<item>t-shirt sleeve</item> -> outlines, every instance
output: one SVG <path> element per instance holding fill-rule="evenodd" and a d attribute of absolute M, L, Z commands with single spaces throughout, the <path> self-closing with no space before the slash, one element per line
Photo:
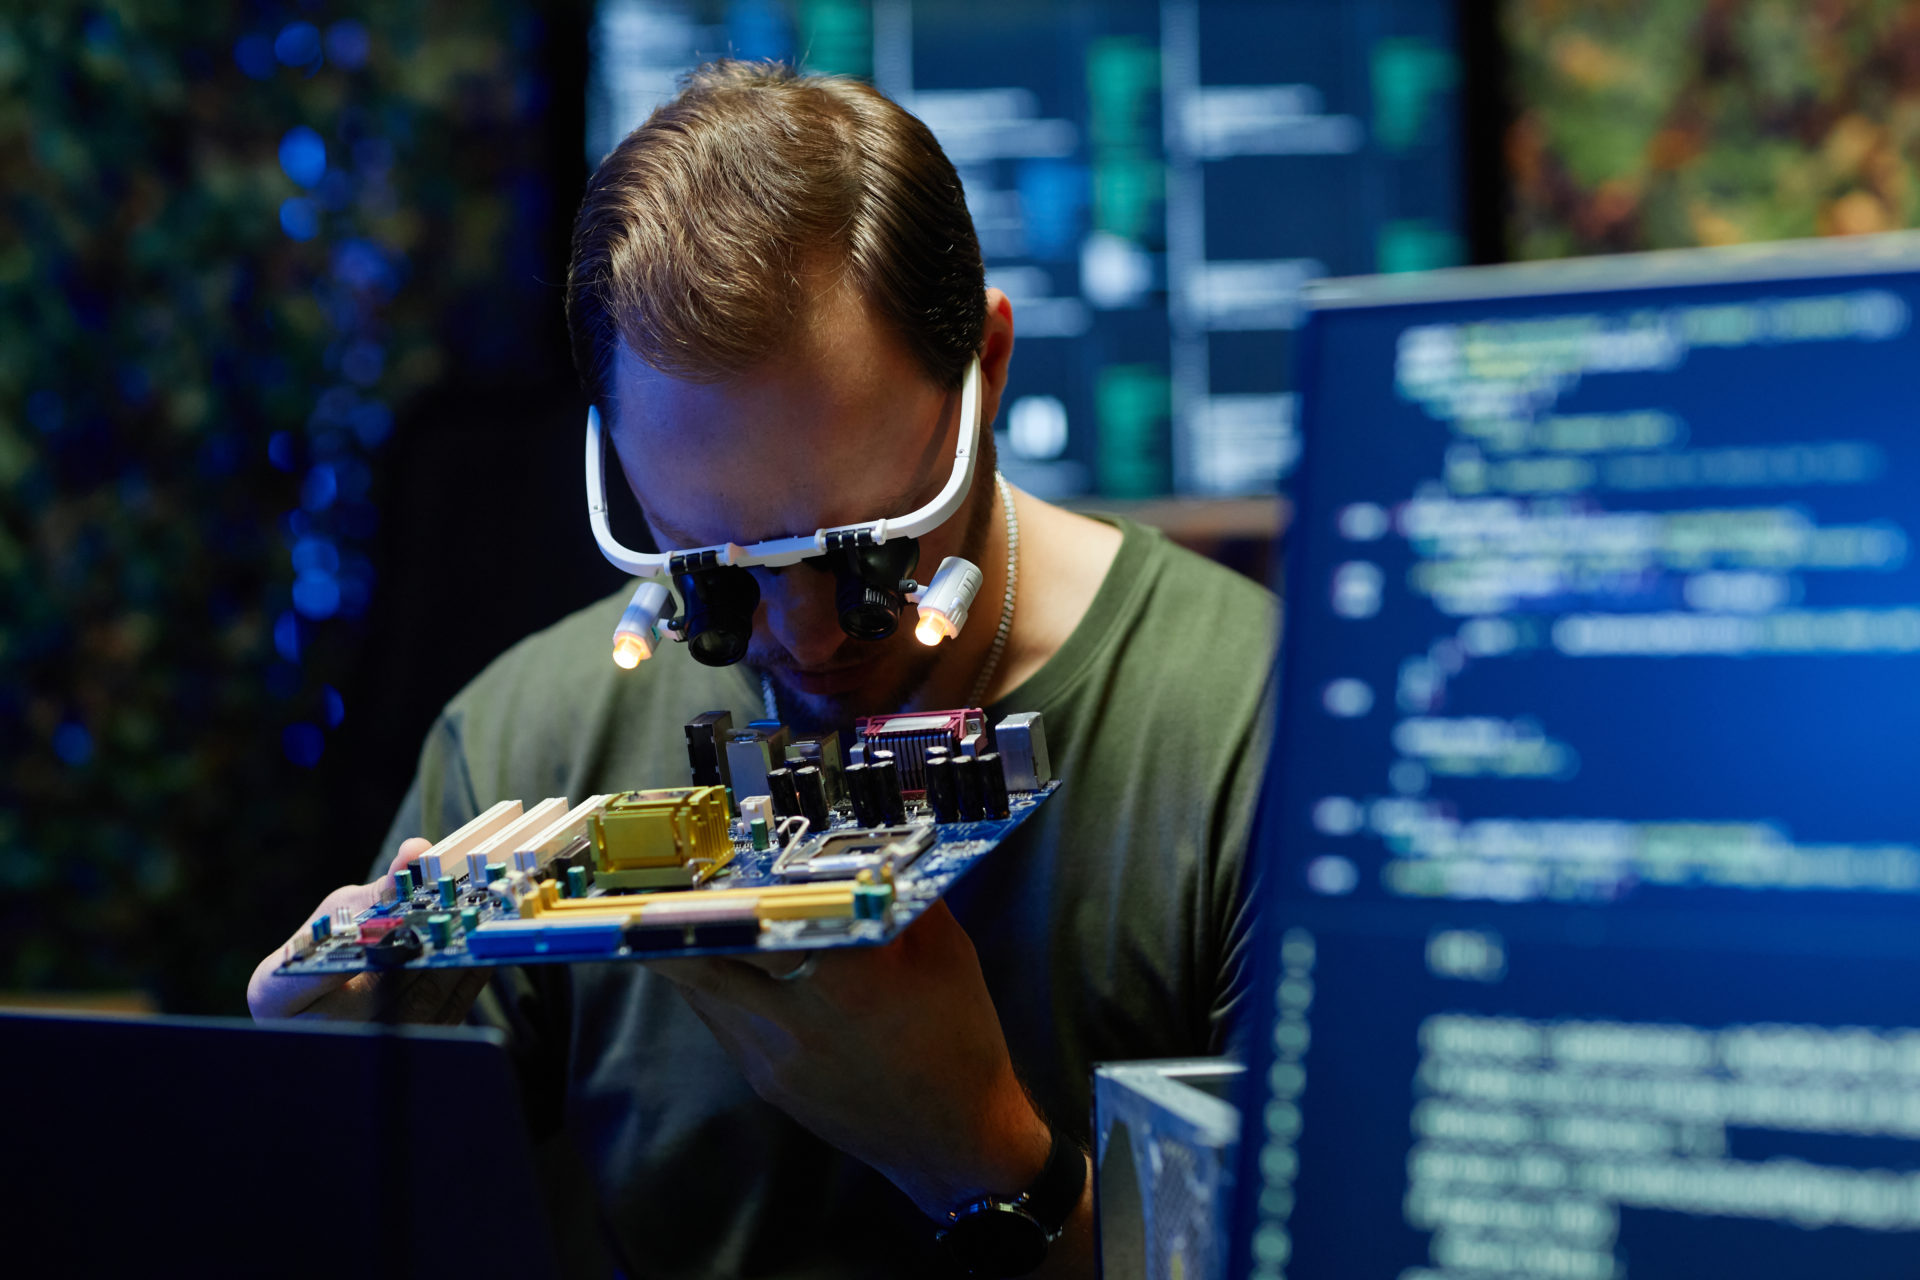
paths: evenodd
<path fill-rule="evenodd" d="M 450 708 L 437 717 L 423 742 L 415 774 L 376 857 L 369 879 L 384 875 L 401 843 L 410 838 L 421 837 L 436 841 L 455 831 L 480 812 L 461 739 L 462 713 Z"/>
<path fill-rule="evenodd" d="M 1222 789 L 1224 801 L 1217 814 L 1215 873 L 1212 888 L 1220 946 L 1214 998 L 1209 1011 L 1209 1053 L 1246 1060 L 1259 999 L 1251 987 L 1258 969 L 1255 953 L 1259 935 L 1256 923 L 1258 900 L 1256 862 L 1253 849 L 1272 739 L 1273 691 L 1270 681 L 1252 723 L 1248 727 L 1244 749 L 1233 753 L 1231 769 Z"/>

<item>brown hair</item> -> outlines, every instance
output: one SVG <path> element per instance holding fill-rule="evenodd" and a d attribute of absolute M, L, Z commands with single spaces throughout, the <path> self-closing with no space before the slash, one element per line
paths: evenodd
<path fill-rule="evenodd" d="M 675 377 L 711 382 L 745 370 L 779 351 L 801 316 L 807 294 L 801 282 L 822 263 L 839 270 L 898 331 L 933 383 L 954 389 L 983 339 L 984 267 L 958 175 L 924 124 L 866 84 L 840 77 L 803 76 L 782 64 L 721 59 L 691 72 L 677 97 L 660 107 L 603 160 L 588 185 L 575 225 L 566 303 L 575 363 L 590 399 L 603 407 L 611 403 L 610 361 L 617 339 L 650 365 Z"/>

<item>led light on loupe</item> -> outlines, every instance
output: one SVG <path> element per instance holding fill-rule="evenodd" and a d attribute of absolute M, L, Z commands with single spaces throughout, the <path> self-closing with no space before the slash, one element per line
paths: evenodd
<path fill-rule="evenodd" d="M 958 634 L 958 630 L 946 616 L 938 613 L 922 612 L 915 630 L 915 636 L 923 645 L 936 646 L 944 639 L 950 638 Z"/>
<path fill-rule="evenodd" d="M 671 593 L 658 582 L 648 581 L 641 584 L 636 590 L 617 625 L 613 645 L 613 661 L 623 669 L 632 669 L 653 654 L 658 637 L 659 620 L 671 603 Z"/>
<path fill-rule="evenodd" d="M 916 602 L 920 617 L 914 634 L 921 643 L 931 646 L 958 635 L 967 620 L 970 608 L 982 585 L 983 576 L 978 567 L 961 557 L 949 556 L 942 561 L 932 580 Z"/>
<path fill-rule="evenodd" d="M 632 669 L 652 654 L 652 645 L 644 636 L 629 632 L 616 633 L 613 652 L 614 663 L 624 669 Z"/>

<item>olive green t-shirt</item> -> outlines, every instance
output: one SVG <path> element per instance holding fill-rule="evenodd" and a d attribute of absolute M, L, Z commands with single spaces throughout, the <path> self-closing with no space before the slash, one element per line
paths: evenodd
<path fill-rule="evenodd" d="M 1049 1119 L 1084 1142 L 1090 1129 L 1091 1071 L 1095 1062 L 1223 1053 L 1247 995 L 1251 911 L 1245 846 L 1265 761 L 1267 683 L 1276 642 L 1277 606 L 1268 591 L 1125 520 L 1120 551 L 1082 622 L 1043 668 L 988 712 L 1041 711 L 1060 791 L 949 895 L 953 911 L 975 944 L 1016 1068 Z M 594 1213 L 616 1259 L 628 1276 L 936 1275 L 929 1223 L 884 1178 L 826 1145 L 757 1097 L 669 983 L 635 964 L 587 964 L 506 971 L 486 1003 L 512 1034 L 536 1131 L 563 1131 L 585 1163 Z M 451 701 L 428 735 L 415 781 L 390 833 L 387 854 L 406 836 L 441 837 L 501 798 L 533 800 L 683 783 L 689 767 L 682 724 L 701 711 L 729 709 L 738 724 L 762 714 L 760 687 L 746 667 L 704 668 L 674 643 L 632 672 L 616 669 L 608 654 L 625 591 L 515 645 Z"/>

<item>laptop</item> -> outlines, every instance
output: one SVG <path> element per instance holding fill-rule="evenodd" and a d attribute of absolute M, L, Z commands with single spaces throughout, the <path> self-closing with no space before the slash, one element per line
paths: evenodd
<path fill-rule="evenodd" d="M 229 1019 L 0 1015 L 0 1079 L 6 1083 L 5 1193 L 0 1200 L 12 1260 L 42 1264 L 13 1274 L 417 1277 L 448 1274 L 540 1277 L 557 1274 L 547 1212 L 537 1191 L 518 1087 L 498 1033 L 478 1028 L 390 1028 L 305 1022 L 264 1025 Z"/>

